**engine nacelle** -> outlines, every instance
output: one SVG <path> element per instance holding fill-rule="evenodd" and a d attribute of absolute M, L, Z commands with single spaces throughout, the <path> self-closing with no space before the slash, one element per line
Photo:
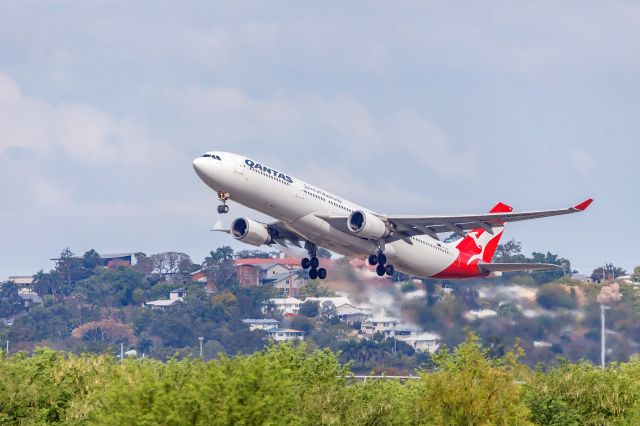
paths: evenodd
<path fill-rule="evenodd" d="M 359 210 L 356 210 L 349 215 L 348 222 L 348 227 L 350 231 L 361 237 L 371 239 L 380 239 L 386 237 L 391 233 L 386 223 L 381 219 L 379 217 L 367 212 Z"/>
<path fill-rule="evenodd" d="M 250 219 L 244 218 L 236 218 L 231 225 L 231 234 L 235 239 L 254 246 L 260 246 L 271 243 L 272 239 L 269 233 L 268 229 L 265 225 Z"/>

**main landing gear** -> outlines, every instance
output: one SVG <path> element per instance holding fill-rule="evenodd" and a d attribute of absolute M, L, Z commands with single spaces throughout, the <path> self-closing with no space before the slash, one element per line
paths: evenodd
<path fill-rule="evenodd" d="M 317 245 L 308 241 L 305 243 L 305 247 L 307 250 L 310 258 L 303 258 L 301 262 L 301 266 L 304 270 L 309 269 L 309 278 L 313 280 L 318 278 L 324 280 L 327 276 L 327 272 L 325 268 L 319 268 L 320 264 L 319 260 L 317 257 Z"/>
<path fill-rule="evenodd" d="M 229 207 L 226 203 L 229 198 L 230 198 L 230 194 L 228 192 L 220 191 L 218 193 L 218 197 L 222 204 L 217 207 L 217 210 L 219 214 L 225 214 L 229 212 Z"/>
<path fill-rule="evenodd" d="M 386 255 L 380 250 L 377 255 L 374 254 L 369 256 L 368 261 L 370 265 L 377 265 L 376 270 L 377 275 L 381 277 L 385 275 L 392 276 L 395 271 L 393 266 L 389 264 L 386 264 L 387 260 Z"/>

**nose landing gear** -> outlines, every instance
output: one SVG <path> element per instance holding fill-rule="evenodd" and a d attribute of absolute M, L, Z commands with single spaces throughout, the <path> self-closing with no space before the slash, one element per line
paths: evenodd
<path fill-rule="evenodd" d="M 218 197 L 222 204 L 217 207 L 217 210 L 219 214 L 225 214 L 229 212 L 229 207 L 226 203 L 229 198 L 230 198 L 230 194 L 228 192 L 220 191 L 218 193 Z"/>
<path fill-rule="evenodd" d="M 309 269 L 309 278 L 313 280 L 318 279 L 324 280 L 327 276 L 327 272 L 325 268 L 319 268 L 320 264 L 319 260 L 317 257 L 317 245 L 308 241 L 305 243 L 305 247 L 307 250 L 310 258 L 303 258 L 301 262 L 301 267 L 304 269 Z"/>

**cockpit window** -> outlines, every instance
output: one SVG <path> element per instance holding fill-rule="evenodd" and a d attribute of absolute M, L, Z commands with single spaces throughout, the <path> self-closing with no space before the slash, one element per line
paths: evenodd
<path fill-rule="evenodd" d="M 219 161 L 221 161 L 221 157 L 217 156 L 219 155 L 209 154 L 205 154 L 201 156 L 203 157 L 215 159 Z"/>

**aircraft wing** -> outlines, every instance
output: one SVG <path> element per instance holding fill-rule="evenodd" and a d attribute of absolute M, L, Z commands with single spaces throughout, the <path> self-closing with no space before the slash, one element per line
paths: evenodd
<path fill-rule="evenodd" d="M 514 222 L 574 213 L 583 211 L 593 202 L 591 198 L 575 206 L 563 209 L 520 212 L 488 213 L 467 215 L 426 216 L 420 215 L 379 215 L 380 219 L 387 222 L 394 231 L 384 242 L 389 243 L 403 239 L 411 244 L 409 237 L 419 235 L 427 235 L 439 240 L 438 233 L 453 232 L 465 237 L 467 230 L 481 228 L 493 234 L 493 227 L 499 227 L 508 222 Z M 347 227 L 348 215 L 332 215 L 316 214 L 335 228 L 347 233 L 351 233 Z"/>
<path fill-rule="evenodd" d="M 574 213 L 583 211 L 590 205 L 593 200 L 589 199 L 577 205 L 564 209 L 521 212 L 489 213 L 470 215 L 431 216 L 409 215 L 390 215 L 385 217 L 388 222 L 394 225 L 400 235 L 397 239 L 424 234 L 437 238 L 437 233 L 454 232 L 462 236 L 466 235 L 465 231 L 478 228 L 484 229 L 492 234 L 492 228 L 504 225 L 506 223 Z"/>
<path fill-rule="evenodd" d="M 515 272 L 522 271 L 545 270 L 555 270 L 562 269 L 562 266 L 557 265 L 553 264 L 537 263 L 485 263 L 477 265 L 482 272 Z"/>

